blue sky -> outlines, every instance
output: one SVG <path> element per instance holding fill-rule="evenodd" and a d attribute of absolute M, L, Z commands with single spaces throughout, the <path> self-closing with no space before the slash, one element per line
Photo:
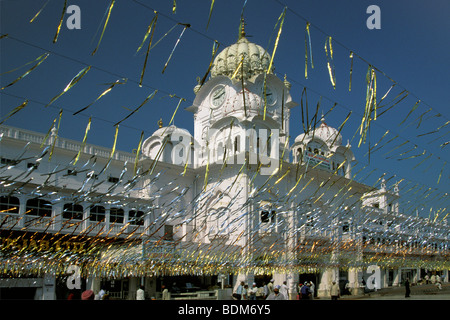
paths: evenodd
<path fill-rule="evenodd" d="M 63 108 L 60 136 L 82 141 L 89 117 L 93 117 L 88 143 L 112 147 L 115 129 L 114 125 L 142 103 L 149 94 L 158 88 L 158 95 L 120 125 L 117 149 L 128 151 L 136 148 L 142 130 L 146 138 L 156 130 L 159 118 L 168 123 L 181 97 L 185 99 L 175 117 L 175 124 L 193 133 L 193 115 L 183 109 L 191 105 L 195 97 L 193 90 L 197 77 L 203 77 L 209 64 L 214 39 L 220 43 L 220 50 L 237 41 L 240 16 L 245 2 L 244 14 L 248 39 L 272 51 L 275 35 L 271 38 L 276 22 L 286 5 L 287 9 L 280 41 L 274 59 L 276 74 L 282 78 L 285 73 L 292 84 L 291 94 L 298 104 L 305 86 L 311 115 L 319 100 L 324 114 L 337 102 L 336 107 L 327 115 L 326 123 L 337 128 L 351 110 L 352 114 L 342 130 L 344 141 L 350 140 L 360 167 L 365 167 L 356 179 L 376 169 L 365 183 L 372 184 L 385 172 L 387 178 L 396 175 L 389 183 L 402 179 L 406 190 L 417 184 L 417 197 L 430 188 L 435 191 L 423 201 L 424 205 L 437 194 L 440 202 L 432 204 L 437 208 L 448 207 L 449 167 L 446 163 L 450 146 L 443 146 L 449 139 L 449 124 L 435 133 L 427 134 L 444 125 L 450 118 L 448 103 L 450 65 L 448 61 L 450 21 L 450 2 L 445 0 L 403 0 L 387 1 L 345 0 L 341 1 L 319 0 L 296 1 L 288 0 L 216 0 L 208 29 L 207 25 L 211 0 L 177 0 L 176 14 L 172 13 L 173 0 L 148 1 L 116 0 L 102 40 L 95 55 L 91 55 L 99 40 L 109 0 L 67 0 L 68 5 L 78 5 L 81 10 L 81 30 L 70 30 L 65 26 L 69 14 L 65 14 L 57 43 L 52 42 L 61 16 L 64 0 L 50 0 L 33 23 L 28 22 L 48 0 L 2 0 L 0 4 L 0 33 L 10 35 L 0 40 L 0 79 L 2 88 L 27 71 L 34 63 L 9 73 L 4 73 L 34 60 L 47 51 L 51 55 L 25 78 L 0 92 L 0 118 L 29 98 L 29 104 L 4 124 L 46 133 L 59 112 Z M 368 62 L 377 68 L 377 97 L 381 98 L 393 83 L 389 77 L 397 83 L 385 100 L 389 102 L 405 89 L 408 93 L 407 97 L 372 123 L 369 141 L 357 149 L 359 135 L 352 139 L 364 113 Z M 153 10 L 159 11 L 153 42 L 157 41 L 178 22 L 190 24 L 180 41 L 164 73 L 163 68 L 183 28 L 180 24 L 151 50 L 142 87 L 138 83 L 144 61 L 147 42 L 140 52 L 136 52 L 154 15 Z M 305 22 L 310 21 L 314 69 L 308 68 L 308 79 L 304 78 Z M 327 36 L 333 37 L 333 59 L 336 75 L 336 90 L 332 87 L 327 69 L 324 45 Z M 381 8 L 381 30 L 370 30 L 366 27 L 367 7 L 374 4 Z M 93 66 L 82 80 L 48 107 L 44 107 L 54 96 L 58 95 L 76 74 L 88 65 Z M 291 115 L 291 139 L 302 133 L 301 110 L 298 106 Z M 105 96 L 77 115 L 72 114 L 94 101 L 112 83 L 123 78 L 129 78 L 126 84 L 116 86 Z M 369 147 L 377 142 L 389 130 L 382 144 L 397 136 L 392 142 L 371 155 L 370 163 L 366 154 Z M 353 63 L 352 89 L 349 93 L 350 49 L 356 54 Z M 399 126 L 419 98 L 422 102 L 403 124 Z M 398 160 L 422 153 L 431 157 L 418 166 L 424 156 Z M 405 146 L 394 149 L 406 140 Z M 441 180 L 436 183 L 442 170 Z"/>

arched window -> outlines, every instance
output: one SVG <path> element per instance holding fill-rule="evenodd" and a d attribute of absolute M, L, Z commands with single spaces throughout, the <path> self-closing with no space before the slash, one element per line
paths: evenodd
<path fill-rule="evenodd" d="M 102 206 L 91 206 L 90 209 L 90 215 L 89 220 L 92 221 L 102 222 L 105 221 L 105 215 L 106 211 L 104 207 Z"/>
<path fill-rule="evenodd" d="M 129 213 L 129 221 L 131 225 L 144 225 L 144 212 L 142 211 L 134 210 L 130 210 Z"/>
<path fill-rule="evenodd" d="M 18 198 L 9 196 L 3 196 L 1 197 L 0 198 L 0 213 L 11 213 L 18 214 L 19 212 L 20 202 Z"/>
<path fill-rule="evenodd" d="M 83 218 L 83 206 L 78 204 L 69 203 L 65 203 L 63 209 L 63 219 L 74 220 L 82 220 Z"/>
<path fill-rule="evenodd" d="M 111 208 L 110 211 L 110 223 L 118 223 L 123 224 L 124 220 L 124 210 L 121 208 Z"/>
<path fill-rule="evenodd" d="M 42 199 L 33 198 L 35 199 L 29 199 L 26 204 L 26 214 L 28 215 L 44 217 L 50 217 L 52 214 L 52 206 L 50 202 Z"/>

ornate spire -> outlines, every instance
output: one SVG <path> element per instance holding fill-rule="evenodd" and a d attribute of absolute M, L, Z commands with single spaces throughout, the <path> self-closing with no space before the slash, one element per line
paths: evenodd
<path fill-rule="evenodd" d="M 245 23 L 243 15 L 241 18 L 240 27 L 239 39 L 237 40 L 239 40 L 244 37 L 246 36 L 245 31 Z"/>

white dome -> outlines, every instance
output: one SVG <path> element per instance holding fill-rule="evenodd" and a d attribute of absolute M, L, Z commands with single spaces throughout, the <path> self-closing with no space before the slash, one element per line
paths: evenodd
<path fill-rule="evenodd" d="M 326 143 L 329 147 L 332 143 L 334 146 L 338 146 L 342 145 L 342 136 L 338 131 L 338 130 L 329 126 L 322 120 L 322 122 L 319 128 L 315 129 L 314 134 L 314 136 Z"/>
<path fill-rule="evenodd" d="M 152 137 L 158 137 L 163 138 L 172 134 L 175 133 L 180 134 L 178 135 L 188 136 L 192 137 L 192 136 L 188 130 L 176 127 L 175 125 L 171 125 L 167 127 L 161 127 L 155 131 L 152 135 Z"/>
<path fill-rule="evenodd" d="M 301 143 L 306 144 L 313 139 L 317 139 L 322 141 L 329 147 L 336 147 L 342 145 L 342 136 L 337 129 L 331 127 L 326 124 L 323 118 L 321 120 L 321 125 L 317 128 L 311 131 L 307 134 L 303 133 L 296 137 L 295 143 Z"/>
<path fill-rule="evenodd" d="M 238 42 L 226 48 L 222 51 L 219 54 L 215 59 L 211 71 L 211 77 L 222 75 L 232 77 L 240 63 L 243 56 L 243 76 L 245 80 L 259 74 L 265 73 L 269 66 L 270 62 L 270 56 L 265 49 L 258 45 L 248 41 L 246 37 L 242 35 L 238 41 Z M 240 69 L 236 75 L 236 79 L 242 79 Z M 271 69 L 269 73 L 273 73 Z"/>

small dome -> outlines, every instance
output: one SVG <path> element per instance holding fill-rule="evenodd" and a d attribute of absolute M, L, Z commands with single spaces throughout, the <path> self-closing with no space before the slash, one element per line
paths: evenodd
<path fill-rule="evenodd" d="M 322 117 L 322 122 L 319 128 L 315 129 L 314 134 L 314 136 L 326 143 L 329 147 L 332 143 L 334 146 L 338 146 L 342 145 L 342 136 L 338 131 L 337 129 L 331 127 L 326 124 L 323 118 Z"/>
<path fill-rule="evenodd" d="M 215 59 L 211 71 L 211 77 L 215 77 L 221 75 L 232 77 L 240 63 L 243 56 L 243 75 L 244 79 L 248 79 L 256 75 L 264 73 L 268 69 L 270 62 L 270 56 L 265 49 L 258 45 L 248 41 L 242 34 L 238 42 L 224 49 Z M 241 79 L 242 75 L 240 69 L 236 75 L 236 79 Z M 272 73 L 273 69 L 269 71 Z"/>
<path fill-rule="evenodd" d="M 296 137 L 295 143 L 302 143 L 307 144 L 310 140 L 314 139 L 318 139 L 326 143 L 330 147 L 332 146 L 336 147 L 342 145 L 342 136 L 337 129 L 331 127 L 326 124 L 324 118 L 322 117 L 320 126 L 314 130 L 307 133 L 309 134 L 303 133 Z"/>
<path fill-rule="evenodd" d="M 155 131 L 152 135 L 152 137 L 159 137 L 163 138 L 166 136 L 168 136 L 174 133 L 177 133 L 181 135 L 186 136 L 192 137 L 188 130 L 176 127 L 175 125 L 171 125 L 167 127 L 161 127 Z"/>

